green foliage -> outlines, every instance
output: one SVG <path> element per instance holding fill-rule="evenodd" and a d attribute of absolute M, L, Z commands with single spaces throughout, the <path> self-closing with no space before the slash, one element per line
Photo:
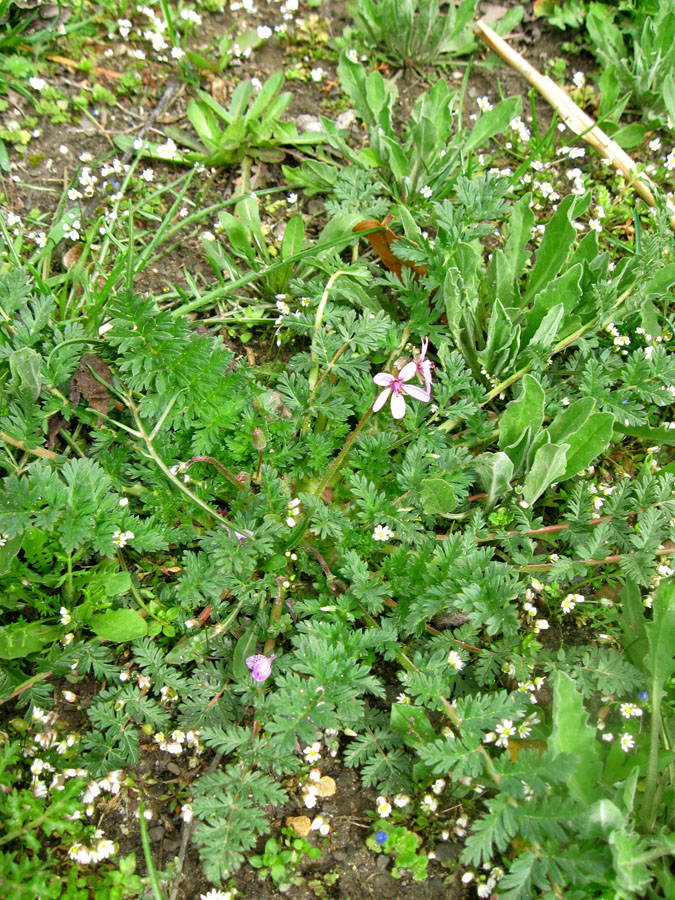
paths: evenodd
<path fill-rule="evenodd" d="M 612 112 L 615 119 L 621 110 L 640 111 L 646 128 L 665 123 L 667 118 L 675 119 L 675 81 L 672 74 L 675 61 L 675 4 L 670 0 L 658 3 L 649 1 L 623 5 L 619 8 L 596 2 L 590 4 L 586 18 L 586 26 L 592 50 L 603 70 L 600 85 L 602 96 L 601 115 Z"/>
<path fill-rule="evenodd" d="M 406 66 L 436 62 L 465 53 L 472 46 L 470 24 L 475 11 L 476 0 L 464 0 L 460 4 L 450 3 L 445 13 L 441 13 L 438 0 L 360 0 L 351 4 L 351 12 L 367 43 L 382 51 L 386 58 L 398 65 Z"/>
<path fill-rule="evenodd" d="M 311 860 L 320 859 L 322 850 L 313 846 L 304 838 L 295 837 L 291 828 L 282 829 L 283 839 L 281 843 L 273 838 L 266 840 L 263 854 L 250 856 L 249 863 L 258 870 L 261 878 L 269 876 L 280 891 L 288 891 L 294 882 L 294 874 L 305 855 Z"/>
<path fill-rule="evenodd" d="M 286 154 L 282 147 L 315 145 L 326 140 L 325 135 L 313 133 L 299 134 L 294 124 L 281 119 L 292 98 L 289 92 L 280 93 L 284 78 L 283 73 L 277 72 L 268 78 L 256 96 L 250 79 L 241 81 L 233 93 L 229 107 L 225 108 L 207 92 L 198 91 L 198 99 L 191 99 L 188 106 L 188 116 L 198 136 L 198 141 L 177 128 L 167 128 L 169 140 L 163 145 L 145 141 L 138 151 L 143 156 L 186 164 L 198 163 L 207 166 L 228 166 L 240 163 L 246 158 L 278 163 Z M 117 144 L 123 150 L 131 149 L 135 139 L 123 135 L 117 137 Z M 173 139 L 190 150 L 180 150 Z"/>
<path fill-rule="evenodd" d="M 504 131 L 520 110 L 520 98 L 510 97 L 482 116 L 469 134 L 457 127 L 458 96 L 451 92 L 445 79 L 438 80 L 431 89 L 418 97 L 410 113 L 402 137 L 398 135 L 394 124 L 395 104 L 398 92 L 394 80 L 384 79 L 377 70 L 366 74 L 365 68 L 343 52 L 338 68 L 341 84 L 357 115 L 365 122 L 370 134 L 370 146 L 355 154 L 332 122 L 322 120 L 330 144 L 354 166 L 377 172 L 384 190 L 395 200 L 414 207 L 422 202 L 421 192 L 423 187 L 429 188 L 435 198 L 440 199 L 450 194 L 463 167 L 463 154 L 487 143 L 492 136 Z M 324 190 L 336 183 L 337 175 L 329 165 L 309 162 L 298 169 L 285 169 L 286 177 L 313 193 Z"/>

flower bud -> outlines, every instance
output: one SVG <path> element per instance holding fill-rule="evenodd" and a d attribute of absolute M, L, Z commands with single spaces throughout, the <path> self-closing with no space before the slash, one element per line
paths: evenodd
<path fill-rule="evenodd" d="M 255 449 L 259 451 L 265 449 L 266 445 L 266 439 L 264 434 L 261 429 L 256 427 L 253 431 L 252 438 L 253 444 Z"/>

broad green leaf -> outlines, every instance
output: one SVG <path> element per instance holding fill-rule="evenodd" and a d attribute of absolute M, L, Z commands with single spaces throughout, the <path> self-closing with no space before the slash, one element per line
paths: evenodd
<path fill-rule="evenodd" d="M 420 495 L 422 507 L 425 513 L 429 515 L 449 515 L 455 511 L 457 504 L 457 499 L 454 486 L 441 475 L 424 478 L 421 485 Z"/>
<path fill-rule="evenodd" d="M 302 216 L 298 214 L 294 214 L 287 223 L 284 233 L 281 245 L 281 255 L 282 259 L 287 259 L 288 257 L 300 252 L 302 249 L 305 237 L 305 231 Z"/>
<path fill-rule="evenodd" d="M 0 548 L 0 576 L 6 574 L 10 569 L 13 560 L 21 548 L 23 537 L 22 535 L 18 535 L 13 538 L 6 539 L 4 543 Z M 0 607 L 1 609 L 4 601 L 0 600 Z"/>
<path fill-rule="evenodd" d="M 393 730 L 399 733 L 407 745 L 414 748 L 436 740 L 437 736 L 434 729 L 429 720 L 426 711 L 422 708 L 400 704 L 393 704 L 391 710 L 390 723 Z"/>
<path fill-rule="evenodd" d="M 639 123 L 633 123 L 622 127 L 612 133 L 612 139 L 623 149 L 631 149 L 642 146 L 646 138 L 646 130 L 644 126 Z"/>
<path fill-rule="evenodd" d="M 46 645 L 56 640 L 63 630 L 57 626 L 45 625 L 37 622 L 27 624 L 16 623 L 0 628 L 0 659 L 19 659 L 39 651 Z"/>
<path fill-rule="evenodd" d="M 523 498 L 529 505 L 533 505 L 537 500 L 551 484 L 559 480 L 565 469 L 568 448 L 568 444 L 560 444 L 546 443 L 536 451 L 532 464 L 523 484 Z"/>
<path fill-rule="evenodd" d="M 656 272 L 648 282 L 644 288 L 645 295 L 654 295 L 658 297 L 668 290 L 675 282 L 675 263 L 668 263 Z"/>
<path fill-rule="evenodd" d="M 536 261 L 529 279 L 525 300 L 531 300 L 551 281 L 558 275 L 568 256 L 577 233 L 571 221 L 586 210 L 590 202 L 590 193 L 580 197 L 570 195 L 562 200 L 553 216 L 547 225 L 536 257 Z"/>
<path fill-rule="evenodd" d="M 636 583 L 628 580 L 620 592 L 622 603 L 619 621 L 622 632 L 621 644 L 629 660 L 640 669 L 644 669 L 644 663 L 648 650 L 648 645 L 645 627 L 646 623 L 645 610 L 640 591 Z"/>
<path fill-rule="evenodd" d="M 508 403 L 501 417 L 499 425 L 499 449 L 508 452 L 508 448 L 518 446 L 526 429 L 531 429 L 531 438 L 535 437 L 542 425 L 544 416 L 545 393 L 540 383 L 533 375 L 525 374 L 521 383 L 521 393 L 516 399 Z M 513 453 L 508 453 L 514 463 L 514 471 L 518 471 L 521 459 L 515 459 Z"/>
<path fill-rule="evenodd" d="M 573 434 L 580 430 L 595 410 L 596 402 L 594 398 L 584 397 L 572 403 L 557 415 L 547 430 L 551 441 L 555 443 L 565 442 Z"/>
<path fill-rule="evenodd" d="M 10 171 L 9 157 L 5 143 L 0 138 L 0 169 L 6 172 Z"/>
<path fill-rule="evenodd" d="M 645 861 L 646 842 L 642 837 L 633 832 L 628 832 L 622 829 L 612 831 L 608 837 L 618 881 L 623 889 L 642 894 L 653 880 L 653 875 Z"/>
<path fill-rule="evenodd" d="M 472 130 L 468 135 L 464 143 L 464 152 L 469 151 L 486 144 L 494 135 L 506 131 L 511 121 L 521 113 L 522 107 L 522 98 L 518 95 L 502 101 L 480 117 Z"/>
<path fill-rule="evenodd" d="M 24 347 L 11 352 L 9 356 L 9 364 L 12 375 L 12 382 L 17 394 L 33 401 L 37 400 L 42 387 L 41 368 L 42 358 L 36 351 L 29 347 Z"/>
<path fill-rule="evenodd" d="M 603 452 L 611 441 L 614 425 L 614 417 L 612 413 L 598 413 L 591 415 L 581 429 L 565 438 L 569 446 L 565 471 L 560 480 L 565 480 L 577 474 L 584 469 L 598 456 Z"/>
<path fill-rule="evenodd" d="M 225 231 L 233 252 L 240 257 L 252 261 L 255 257 L 255 253 L 252 247 L 247 230 L 241 222 L 234 215 L 222 210 L 219 214 L 219 220 Z"/>
<path fill-rule="evenodd" d="M 493 253 L 487 269 L 485 282 L 489 300 L 493 305 L 498 299 L 507 306 L 513 306 L 521 299 L 516 297 L 517 286 L 509 258 L 501 248 L 497 248 Z"/>
<path fill-rule="evenodd" d="M 523 329 L 522 347 L 528 346 L 548 312 L 558 304 L 562 304 L 566 318 L 571 315 L 577 306 L 582 295 L 581 280 L 583 272 L 583 266 L 579 263 L 570 267 L 561 275 L 555 278 L 540 291 L 534 299 L 532 307 L 526 314 L 526 323 Z"/>
<path fill-rule="evenodd" d="M 655 594 L 653 599 L 652 620 L 645 625 L 645 632 L 647 637 L 648 649 L 644 659 L 644 667 L 650 675 L 652 680 L 653 692 L 663 693 L 663 687 L 666 681 L 675 671 L 675 578 L 671 577 L 662 582 Z"/>
<path fill-rule="evenodd" d="M 116 643 L 121 643 L 137 639 L 147 634 L 147 622 L 136 610 L 123 608 L 115 610 L 111 610 L 91 616 L 88 622 L 89 628 L 102 639 Z"/>
<path fill-rule="evenodd" d="M 574 798 L 589 804 L 595 801 L 597 794 L 596 784 L 600 776 L 601 767 L 594 728 L 588 723 L 588 715 L 583 705 L 582 697 L 570 676 L 557 669 L 554 680 L 554 691 L 552 715 L 552 731 L 549 740 L 549 749 L 556 754 L 567 753 L 575 755 L 579 761 L 577 768 L 568 783 L 569 791 Z"/>
<path fill-rule="evenodd" d="M 672 122 L 675 122 L 675 80 L 672 74 L 668 74 L 664 80 L 661 87 L 663 99 L 665 105 Z"/>
<path fill-rule="evenodd" d="M 602 798 L 591 805 L 588 809 L 584 818 L 584 831 L 586 831 L 592 836 L 607 836 L 610 831 L 623 828 L 626 821 L 626 815 L 610 800 L 606 798 Z"/>
<path fill-rule="evenodd" d="M 617 435 L 617 440 L 621 440 L 621 435 L 625 435 L 642 439 L 652 445 L 657 445 L 665 444 L 671 446 L 675 446 L 675 430 L 664 427 L 634 426 L 628 426 L 623 424 L 616 420 L 613 427 Z"/>
<path fill-rule="evenodd" d="M 547 350 L 554 342 L 561 326 L 565 312 L 563 303 L 557 303 L 545 313 L 529 343 L 534 347 L 542 351 Z"/>
<path fill-rule="evenodd" d="M 479 354 L 479 360 L 484 368 L 492 374 L 498 374 L 504 371 L 515 357 L 520 343 L 520 325 L 515 325 L 501 301 L 497 299 L 493 306 L 488 325 L 485 347 Z M 464 270 L 464 278 L 468 275 Z"/>
<path fill-rule="evenodd" d="M 526 263 L 530 256 L 527 245 L 531 239 L 532 229 L 535 222 L 534 214 L 530 206 L 532 196 L 529 192 L 515 203 L 508 219 L 507 230 L 507 238 L 504 250 L 505 255 L 509 259 L 515 280 L 523 273 Z"/>
<path fill-rule="evenodd" d="M 206 148 L 209 155 L 219 149 L 219 145 L 222 134 L 222 130 L 219 126 L 213 114 L 204 103 L 191 99 L 188 105 L 188 116 L 200 139 Z"/>
<path fill-rule="evenodd" d="M 493 508 L 498 499 L 506 497 L 510 493 L 514 467 L 512 461 L 506 453 L 500 451 L 496 453 L 484 453 L 475 458 L 474 462 L 479 478 L 481 486 L 488 495 L 485 502 L 486 513 Z"/>
<path fill-rule="evenodd" d="M 232 660 L 233 673 L 236 680 L 240 681 L 244 679 L 249 672 L 246 662 L 247 658 L 255 654 L 257 638 L 255 626 L 252 626 L 244 632 L 238 640 L 233 653 Z"/>

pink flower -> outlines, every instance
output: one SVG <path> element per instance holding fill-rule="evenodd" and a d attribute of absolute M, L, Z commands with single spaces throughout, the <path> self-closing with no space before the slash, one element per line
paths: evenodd
<path fill-rule="evenodd" d="M 246 540 L 247 536 L 253 537 L 255 533 L 245 528 L 245 534 L 234 530 L 234 534 L 239 543 L 241 543 Z M 221 527 L 226 530 L 230 539 L 233 538 L 229 527 L 225 523 L 221 523 Z"/>
<path fill-rule="evenodd" d="M 395 376 L 389 373 L 383 372 L 377 374 L 372 378 L 376 384 L 385 388 L 378 396 L 372 408 L 374 412 L 378 412 L 384 405 L 387 399 L 391 393 L 391 408 L 392 416 L 396 419 L 401 419 L 405 416 L 406 408 L 405 396 L 409 396 L 427 403 L 431 397 L 429 391 L 416 386 L 407 384 L 416 374 L 418 363 L 411 361 L 402 368 L 399 374 Z"/>
<path fill-rule="evenodd" d="M 431 360 L 427 360 L 426 357 L 429 341 L 427 336 L 422 341 L 422 346 L 419 356 L 416 356 L 416 352 L 413 348 L 413 360 L 417 377 L 420 383 L 425 385 L 427 392 L 430 393 L 432 382 L 432 369 L 436 366 Z M 401 357 L 394 363 L 395 367 L 402 370 L 409 361 L 409 357 Z"/>
<path fill-rule="evenodd" d="M 422 346 L 420 356 L 414 361 L 417 375 L 423 379 L 428 394 L 430 394 L 432 383 L 432 376 L 431 372 L 434 367 L 434 363 L 430 360 L 426 360 L 426 354 L 429 342 L 428 337 L 425 337 L 422 342 Z"/>
<path fill-rule="evenodd" d="M 257 682 L 263 682 L 271 675 L 272 665 L 272 661 L 276 658 L 276 654 L 272 654 L 269 658 L 263 655 L 258 654 L 245 658 L 246 665 L 251 671 L 253 679 Z"/>

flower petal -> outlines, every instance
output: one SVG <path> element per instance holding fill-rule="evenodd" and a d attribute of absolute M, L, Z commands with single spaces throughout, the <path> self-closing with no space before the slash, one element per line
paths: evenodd
<path fill-rule="evenodd" d="M 421 347 L 421 351 L 420 356 L 418 362 L 421 362 L 425 360 L 427 350 L 429 341 L 428 337 L 425 337 L 422 341 Z"/>
<path fill-rule="evenodd" d="M 423 402 L 428 402 L 430 399 L 430 394 L 428 390 L 425 390 L 418 386 L 414 385 L 405 384 L 401 386 L 401 393 L 408 395 Z"/>
<path fill-rule="evenodd" d="M 386 401 L 392 389 L 387 387 L 379 394 L 374 403 L 372 408 L 373 412 L 378 412 L 382 408 Z"/>
<path fill-rule="evenodd" d="M 389 373 L 385 372 L 381 372 L 376 374 L 373 378 L 374 383 L 378 385 L 383 387 L 387 387 L 391 385 L 392 381 L 395 381 L 394 376 Z"/>
<path fill-rule="evenodd" d="M 406 408 L 405 398 L 403 396 L 401 392 L 393 392 L 391 400 L 391 408 L 392 416 L 396 419 L 401 419 L 405 416 Z"/>
<path fill-rule="evenodd" d="M 405 365 L 399 374 L 399 379 L 405 382 L 409 380 L 415 376 L 417 369 L 417 365 L 415 361 L 411 361 Z"/>

